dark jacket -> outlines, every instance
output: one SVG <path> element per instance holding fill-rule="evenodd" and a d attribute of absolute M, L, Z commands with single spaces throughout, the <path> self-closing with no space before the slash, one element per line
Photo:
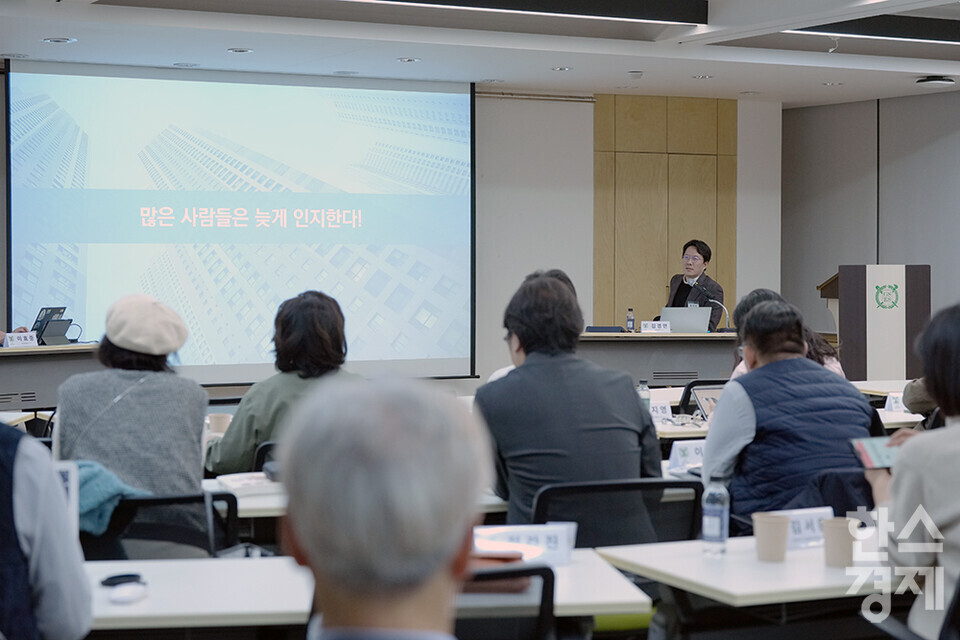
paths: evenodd
<path fill-rule="evenodd" d="M 770 363 L 754 370 L 738 379 L 753 404 L 756 416 L 756 437 L 740 453 L 730 488 L 733 514 L 747 517 L 754 512 L 781 509 L 811 484 L 818 473 L 825 470 L 858 467 L 859 462 L 849 442 L 851 438 L 868 437 L 872 414 L 870 405 L 852 384 L 807 358 L 794 358 Z"/>
<path fill-rule="evenodd" d="M 530 523 L 532 498 L 543 485 L 564 482 L 607 480 L 661 476 L 660 453 L 655 429 L 648 411 L 642 407 L 632 381 L 626 373 L 605 369 L 569 353 L 553 355 L 535 352 L 528 355 L 524 364 L 503 377 L 479 388 L 474 401 L 489 426 L 494 441 L 497 476 L 496 493 L 509 501 L 507 523 Z"/>
<path fill-rule="evenodd" d="M 712 307 L 710 321 L 708 327 L 709 331 L 715 330 L 721 318 L 723 311 L 719 305 L 707 301 L 707 297 L 700 290 L 693 288 L 687 298 L 687 303 L 697 303 L 701 306 L 707 306 Z M 697 280 L 711 295 L 711 297 L 723 304 L 723 290 L 721 285 L 704 273 Z M 684 277 L 682 274 L 676 274 L 671 278 L 669 293 L 666 304 L 669 307 Z"/>

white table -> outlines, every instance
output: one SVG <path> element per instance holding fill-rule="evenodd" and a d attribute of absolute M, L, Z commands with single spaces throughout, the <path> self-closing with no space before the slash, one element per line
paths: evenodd
<path fill-rule="evenodd" d="M 879 380 L 877 381 L 853 381 L 852 384 L 865 395 L 871 395 L 884 397 L 891 393 L 900 393 L 911 380 Z"/>
<path fill-rule="evenodd" d="M 288 557 L 255 559 L 216 559 L 86 562 L 85 568 L 93 590 L 94 630 L 296 625 L 305 624 L 310 610 L 313 590 L 312 575 Z M 571 564 L 555 568 L 555 616 L 562 617 L 651 612 L 650 598 L 590 549 L 574 550 Z M 461 594 L 456 602 L 460 617 L 519 616 L 534 612 L 539 595 L 532 590 L 522 594 Z M 109 590 L 99 584 L 104 577 L 121 573 L 139 573 L 148 584 L 149 595 L 139 602 L 125 606 L 109 602 Z"/>
<path fill-rule="evenodd" d="M 21 412 L 19 411 L 5 411 L 0 413 L 0 423 L 4 423 L 10 426 L 16 427 L 22 431 L 26 422 L 35 418 L 36 413 L 32 411 Z"/>
<path fill-rule="evenodd" d="M 671 586 L 736 607 L 775 604 L 864 595 L 876 592 L 873 581 L 868 579 L 860 589 L 850 592 L 857 576 L 847 575 L 846 568 L 825 567 L 823 547 L 787 551 L 786 561 L 779 563 L 760 562 L 756 557 L 754 537 L 729 538 L 726 555 L 718 557 L 704 556 L 701 540 L 611 547 L 596 549 L 600 555 L 615 566 Z"/>
<path fill-rule="evenodd" d="M 913 427 L 924 419 L 922 415 L 913 413 L 888 411 L 884 409 L 877 409 L 878 413 L 886 430 L 893 430 L 905 427 Z"/>
<path fill-rule="evenodd" d="M 238 506 L 238 517 L 242 519 L 249 518 L 275 518 L 286 514 L 287 496 L 282 490 L 276 493 L 264 495 L 242 496 L 237 498 Z M 481 513 L 499 513 L 506 512 L 508 503 L 488 490 L 483 493 L 478 502 L 478 508 Z M 222 492 L 226 491 L 215 478 L 202 480 L 202 490 L 212 492 Z"/>
<path fill-rule="evenodd" d="M 296 625 L 305 624 L 311 605 L 313 586 L 312 576 L 288 557 L 276 558 L 112 561 L 86 562 L 85 568 L 93 590 L 94 630 Z M 109 589 L 98 584 L 104 577 L 121 573 L 139 573 L 148 584 L 148 597 L 136 603 L 121 605 L 110 603 Z"/>

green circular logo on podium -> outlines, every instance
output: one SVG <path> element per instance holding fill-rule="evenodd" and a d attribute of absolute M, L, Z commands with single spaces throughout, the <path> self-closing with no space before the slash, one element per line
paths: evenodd
<path fill-rule="evenodd" d="M 892 309 L 898 307 L 899 298 L 898 285 L 893 284 L 889 285 L 876 285 L 876 291 L 875 298 L 878 308 L 887 309 Z"/>

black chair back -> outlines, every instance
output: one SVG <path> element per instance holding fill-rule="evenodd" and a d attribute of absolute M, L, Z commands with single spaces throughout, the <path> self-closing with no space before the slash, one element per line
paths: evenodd
<path fill-rule="evenodd" d="M 454 635 L 459 640 L 555 640 L 554 604 L 555 582 L 554 573 L 549 567 L 534 565 L 520 565 L 510 567 L 478 570 L 473 576 L 472 580 L 478 582 L 513 579 L 527 577 L 540 579 L 540 599 L 536 617 L 532 619 L 528 618 L 458 618 Z"/>
<path fill-rule="evenodd" d="M 533 522 L 568 521 L 578 522 L 576 547 L 594 547 L 693 539 L 698 536 L 701 522 L 701 498 L 704 486 L 699 481 L 652 478 L 555 484 L 542 487 L 533 499 Z"/>
<path fill-rule="evenodd" d="M 82 531 L 80 537 L 86 560 L 104 560 L 127 559 L 121 542 L 125 539 L 154 540 L 172 542 L 200 548 L 213 556 L 218 549 L 236 545 L 238 536 L 238 511 L 236 495 L 228 492 L 204 493 L 195 494 L 123 498 L 114 510 L 106 532 L 100 536 L 93 536 Z M 202 505 L 205 514 L 206 530 L 202 531 L 176 524 L 145 522 L 133 522 L 141 510 L 172 505 Z M 223 505 L 224 513 L 220 513 L 215 505 Z"/>
<path fill-rule="evenodd" d="M 265 463 L 266 462 L 273 459 L 273 453 L 276 445 L 276 441 L 265 441 L 258 446 L 255 452 L 254 461 L 252 471 L 257 472 L 262 471 Z"/>

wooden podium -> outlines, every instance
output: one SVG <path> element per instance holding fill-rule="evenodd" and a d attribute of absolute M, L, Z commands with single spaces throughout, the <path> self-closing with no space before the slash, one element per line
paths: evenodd
<path fill-rule="evenodd" d="M 841 363 L 849 380 L 899 380 L 916 378 L 922 376 L 922 364 L 914 352 L 914 341 L 925 325 L 930 315 L 930 265 L 841 265 L 837 274 L 818 286 L 820 297 L 827 300 L 827 305 L 836 322 Z"/>

